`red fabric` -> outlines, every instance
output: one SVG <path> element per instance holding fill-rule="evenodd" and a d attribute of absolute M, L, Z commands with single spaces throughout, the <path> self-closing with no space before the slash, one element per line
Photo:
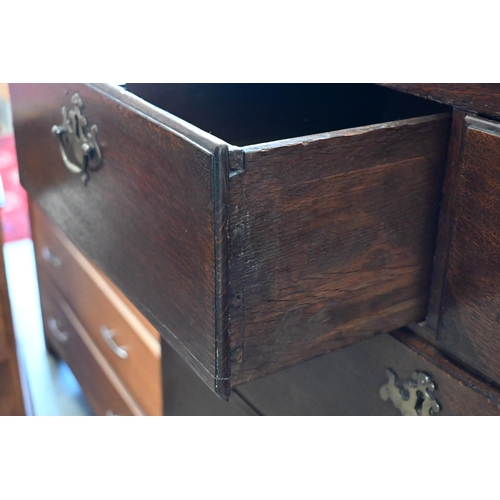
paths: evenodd
<path fill-rule="evenodd" d="M 27 196 L 26 192 L 20 185 L 14 137 L 13 135 L 0 136 L 0 173 L 2 180 L 5 193 L 5 205 L 1 211 L 4 242 L 10 242 L 31 237 L 31 233 L 29 220 Z"/>

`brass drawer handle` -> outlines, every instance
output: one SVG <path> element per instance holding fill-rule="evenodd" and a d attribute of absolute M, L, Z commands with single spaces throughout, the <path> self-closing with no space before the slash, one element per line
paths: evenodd
<path fill-rule="evenodd" d="M 57 269 L 61 267 L 62 266 L 62 262 L 59 258 L 55 257 L 47 247 L 43 247 L 41 251 L 42 258 L 53 267 Z"/>
<path fill-rule="evenodd" d="M 55 318 L 51 317 L 48 320 L 48 325 L 51 332 L 58 342 L 64 343 L 68 341 L 69 339 L 69 335 L 65 332 L 60 330 L 58 326 L 57 321 Z"/>
<path fill-rule="evenodd" d="M 105 326 L 101 326 L 101 334 L 105 342 L 115 355 L 122 359 L 127 359 L 129 355 L 126 346 L 118 346 L 113 339 L 116 335 L 114 331 L 110 329 Z"/>
<path fill-rule="evenodd" d="M 400 411 L 403 416 L 433 416 L 442 409 L 432 393 L 435 388 L 435 386 L 429 375 L 423 372 L 415 371 L 412 375 L 413 381 L 405 381 L 402 388 L 396 375 L 391 369 L 386 369 L 386 374 L 390 381 L 380 387 L 379 396 L 385 401 L 390 399 L 396 408 Z"/>
<path fill-rule="evenodd" d="M 97 140 L 98 129 L 96 125 L 92 125 L 89 132 L 86 131 L 87 124 L 87 120 L 81 112 L 83 105 L 83 101 L 79 95 L 76 93 L 70 98 L 75 107 L 68 112 L 65 106 L 62 107 L 63 122 L 60 126 L 54 125 L 52 128 L 52 132 L 58 140 L 61 157 L 66 167 L 73 173 L 81 174 L 85 186 L 89 179 L 89 168 L 96 169 L 100 164 L 102 157 Z M 66 146 L 71 150 L 76 163 L 69 159 L 66 153 Z"/>

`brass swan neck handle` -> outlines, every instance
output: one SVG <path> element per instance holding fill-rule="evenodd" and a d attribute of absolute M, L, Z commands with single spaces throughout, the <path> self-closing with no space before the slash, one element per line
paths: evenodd
<path fill-rule="evenodd" d="M 87 120 L 82 113 L 83 101 L 76 92 L 71 99 L 74 106 L 69 112 L 64 105 L 62 108 L 63 121 L 61 125 L 53 125 L 52 132 L 58 140 L 61 157 L 66 167 L 72 172 L 77 174 L 81 174 L 85 186 L 90 178 L 89 168 L 97 168 L 102 160 L 102 155 L 97 140 L 98 129 L 96 125 L 92 125 L 87 133 Z M 71 151 L 72 160 L 68 157 L 67 150 Z"/>

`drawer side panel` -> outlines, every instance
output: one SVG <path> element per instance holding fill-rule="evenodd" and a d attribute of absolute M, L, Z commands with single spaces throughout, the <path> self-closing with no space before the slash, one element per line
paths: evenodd
<path fill-rule="evenodd" d="M 230 178 L 230 273 L 231 299 L 230 328 L 233 351 L 232 375 L 234 384 L 245 382 L 351 344 L 382 331 L 388 331 L 425 318 L 450 119 L 446 114 L 365 127 L 297 140 L 251 147 L 245 150 L 245 171 Z"/>

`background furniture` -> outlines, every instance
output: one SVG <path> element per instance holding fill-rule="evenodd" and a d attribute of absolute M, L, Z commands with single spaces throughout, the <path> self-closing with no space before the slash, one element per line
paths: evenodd
<path fill-rule="evenodd" d="M 46 344 L 49 351 L 65 360 L 73 371 L 96 414 L 101 415 L 161 415 L 162 409 L 160 367 L 160 347 L 158 334 L 127 299 L 77 250 L 58 228 L 54 227 L 39 208 L 32 202 L 31 217 Z"/>

